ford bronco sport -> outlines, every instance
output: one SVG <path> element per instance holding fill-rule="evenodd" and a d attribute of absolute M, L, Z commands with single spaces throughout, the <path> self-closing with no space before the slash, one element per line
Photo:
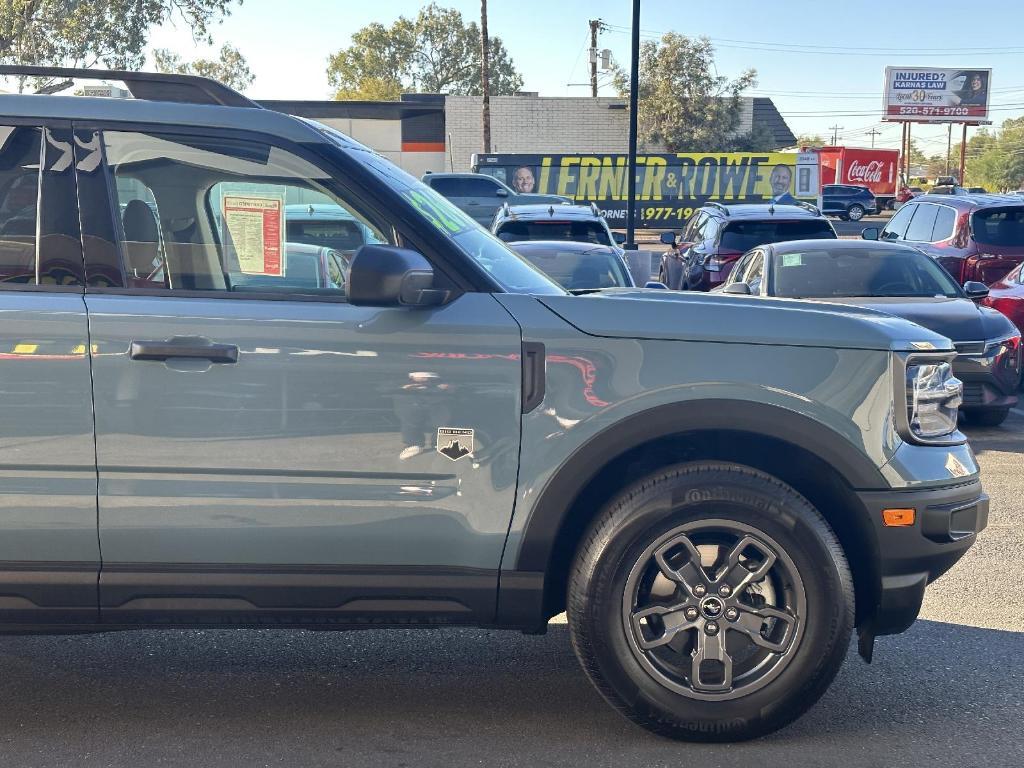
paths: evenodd
<path fill-rule="evenodd" d="M 5 67 L 0 74 L 123 80 L 135 99 L 0 95 L 0 372 L 4 396 L 0 441 L 0 632 L 79 633 L 158 627 L 275 627 L 323 630 L 392 625 L 474 625 L 543 632 L 550 618 L 567 610 L 571 641 L 586 673 L 610 703 L 645 728 L 677 738 L 729 741 L 771 732 L 811 707 L 835 677 L 855 627 L 866 658 L 876 635 L 903 631 L 916 619 L 926 584 L 953 566 L 986 524 L 988 508 L 973 454 L 955 424 L 961 384 L 950 375 L 950 341 L 914 324 L 866 309 L 633 289 L 569 295 L 441 197 L 370 150 L 331 129 L 266 109 L 211 81 L 189 76 Z M 370 232 L 340 280 L 281 281 L 303 235 L 286 219 L 295 205 L 339 205 Z"/>

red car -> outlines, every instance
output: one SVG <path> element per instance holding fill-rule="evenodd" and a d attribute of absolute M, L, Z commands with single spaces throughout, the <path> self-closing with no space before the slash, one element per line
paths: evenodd
<path fill-rule="evenodd" d="M 986 306 L 996 309 L 1006 316 L 1024 333 L 1024 265 L 1017 268 L 990 286 L 990 294 L 981 302 Z"/>
<path fill-rule="evenodd" d="M 917 186 L 909 187 L 904 186 L 899 189 L 896 194 L 895 199 L 898 204 L 902 204 L 907 202 L 917 196 L 924 194 L 923 188 Z"/>

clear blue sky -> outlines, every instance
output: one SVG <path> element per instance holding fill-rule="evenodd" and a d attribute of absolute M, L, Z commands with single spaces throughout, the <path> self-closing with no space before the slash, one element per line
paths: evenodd
<path fill-rule="evenodd" d="M 871 127 L 884 131 L 876 140 L 879 146 L 899 146 L 899 127 L 879 123 L 883 69 L 887 64 L 993 68 L 993 114 L 997 122 L 1024 114 L 1024 4 L 1007 0 L 998 4 L 953 2 L 949 0 L 904 0 L 890 5 L 846 3 L 849 13 L 841 14 L 826 3 L 790 0 L 773 4 L 749 0 L 710 3 L 690 0 L 643 0 L 641 26 L 645 39 L 667 30 L 710 37 L 715 43 L 717 67 L 722 75 L 734 76 L 750 66 L 758 71 L 758 86 L 750 93 L 772 97 L 795 133 L 831 134 L 830 126 L 838 124 L 841 143 L 868 145 Z M 351 33 L 373 20 L 388 24 L 399 15 L 414 16 L 422 4 L 392 0 L 245 0 L 214 32 L 216 46 L 231 41 L 248 59 L 256 79 L 249 92 L 254 98 L 329 98 L 325 71 L 328 54 L 349 44 Z M 547 95 L 587 95 L 587 88 L 567 85 L 587 82 L 588 18 L 600 18 L 614 27 L 600 37 L 599 46 L 610 48 L 618 61 L 628 66 L 631 4 L 628 0 L 490 0 L 489 32 L 502 38 L 525 79 L 524 89 Z M 154 31 L 153 47 L 168 47 L 188 57 L 209 52 L 195 47 L 190 35 L 181 23 Z M 946 127 L 914 127 L 927 153 L 945 151 Z M 468 20 L 479 15 L 480 0 L 441 0 L 440 5 L 458 8 Z"/>

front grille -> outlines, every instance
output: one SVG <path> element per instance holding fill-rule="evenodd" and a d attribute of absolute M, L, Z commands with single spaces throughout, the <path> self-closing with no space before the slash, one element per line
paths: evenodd
<path fill-rule="evenodd" d="M 970 342 L 963 342 L 955 343 L 955 348 L 958 354 L 964 355 L 979 354 L 984 354 L 986 347 L 986 341 L 972 341 Z"/>
<path fill-rule="evenodd" d="M 980 406 L 984 404 L 984 388 L 983 384 L 975 382 L 971 382 L 963 384 L 963 406 L 967 407 L 974 406 Z"/>

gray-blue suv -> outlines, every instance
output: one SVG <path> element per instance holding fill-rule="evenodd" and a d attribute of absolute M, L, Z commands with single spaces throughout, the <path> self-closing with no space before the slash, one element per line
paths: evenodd
<path fill-rule="evenodd" d="M 916 619 L 926 585 L 955 564 L 987 522 L 988 506 L 974 457 L 955 421 L 962 388 L 949 369 L 955 352 L 947 339 L 904 320 L 862 308 L 625 288 L 571 296 L 446 200 L 375 153 L 330 128 L 266 109 L 211 81 L 183 76 L 5 66 L 0 74 L 123 80 L 135 99 L 0 95 L 0 366 L 4 398 L 0 443 L 0 633 L 82 633 L 157 627 L 345 628 L 474 625 L 543 633 L 550 618 L 567 611 L 570 637 L 586 673 L 610 704 L 649 730 L 682 739 L 733 740 L 769 733 L 810 708 L 834 678 L 856 627 L 866 659 L 877 635 L 903 631 Z M 353 219 L 363 242 L 320 274 L 311 248 L 343 253 Z M 309 206 L 338 206 L 348 213 L 320 226 L 289 226 L 290 215 L 310 222 Z"/>

